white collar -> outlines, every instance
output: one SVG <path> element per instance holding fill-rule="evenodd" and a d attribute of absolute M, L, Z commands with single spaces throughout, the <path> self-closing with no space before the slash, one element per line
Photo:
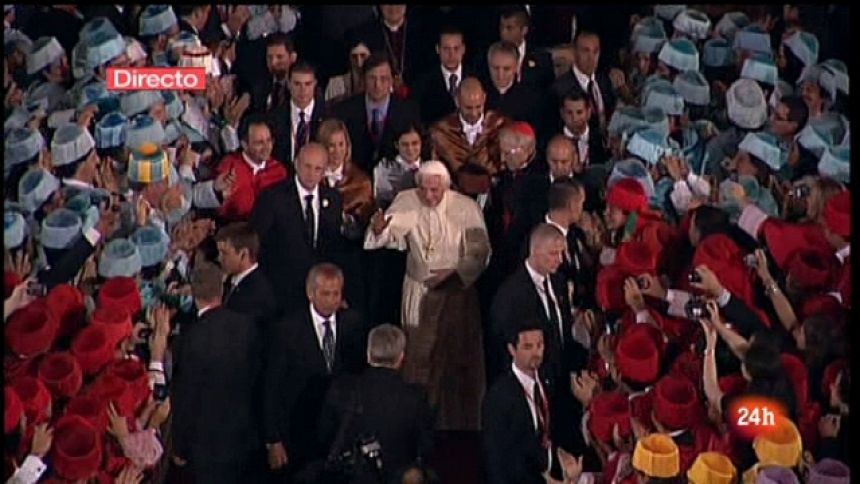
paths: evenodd
<path fill-rule="evenodd" d="M 313 98 L 310 102 L 305 108 L 299 108 L 291 98 L 290 104 L 293 115 L 295 119 L 299 119 L 300 113 L 304 113 L 306 118 L 306 122 L 309 122 L 313 112 L 315 101 Z"/>
<path fill-rule="evenodd" d="M 198 318 L 202 317 L 203 314 L 217 307 L 219 305 L 215 304 L 211 304 L 199 309 L 197 313 Z"/>
<path fill-rule="evenodd" d="M 551 185 L 553 183 L 557 180 L 563 178 L 574 178 L 574 173 L 571 172 L 571 174 L 561 177 L 555 177 L 550 171 L 549 176 L 550 181 Z"/>
<path fill-rule="evenodd" d="M 839 259 L 840 263 L 844 263 L 846 259 L 850 256 L 850 244 L 847 244 L 846 246 L 836 252 L 835 256 Z"/>
<path fill-rule="evenodd" d="M 590 131 L 589 127 L 586 123 L 586 129 L 581 135 L 577 136 L 576 134 L 569 130 L 567 126 L 564 126 L 563 130 L 563 134 L 567 137 L 571 139 L 578 138 L 581 143 L 584 140 L 589 140 Z"/>
<path fill-rule="evenodd" d="M 518 64 L 521 66 L 523 62 L 526 55 L 526 40 L 524 39 L 523 41 L 517 48 L 519 55 Z"/>
<path fill-rule="evenodd" d="M 395 159 L 405 170 L 409 170 L 418 169 L 421 163 L 420 156 L 419 159 L 413 162 L 409 162 L 404 159 L 401 155 L 396 155 Z"/>
<path fill-rule="evenodd" d="M 267 161 L 263 161 L 262 163 L 258 164 L 251 160 L 243 150 L 242 155 L 243 159 L 251 168 L 254 174 L 261 170 L 265 169 Z"/>
<path fill-rule="evenodd" d="M 335 328 L 336 316 L 336 312 L 332 313 L 332 315 L 327 318 L 321 315 L 316 309 L 312 303 L 309 303 L 311 316 L 315 326 L 321 327 L 325 321 L 329 321 L 333 332 Z"/>
<path fill-rule="evenodd" d="M 566 228 L 554 221 L 550 218 L 549 214 L 548 212 L 545 216 L 545 222 L 557 228 L 561 231 L 565 238 L 567 237 L 568 232 L 568 228 Z"/>
<path fill-rule="evenodd" d="M 235 287 L 245 278 L 252 272 L 258 268 L 258 263 L 255 263 L 246 270 L 232 277 L 232 285 Z"/>
<path fill-rule="evenodd" d="M 313 195 L 314 199 L 312 201 L 317 202 L 319 198 L 319 184 L 315 186 L 313 190 L 310 191 L 305 188 L 298 179 L 296 176 L 296 183 L 298 190 L 299 196 L 302 201 L 304 200 L 305 196 L 309 195 Z"/>
<path fill-rule="evenodd" d="M 496 88 L 499 92 L 500 95 L 503 95 L 510 90 L 513 86 L 515 82 L 516 81 L 512 81 L 509 85 L 503 88 Z"/>
<path fill-rule="evenodd" d="M 548 276 L 544 276 L 540 274 L 531 267 L 529 263 L 528 259 L 525 260 L 525 266 L 530 277 L 535 285 L 543 289 L 544 281 Z"/>
<path fill-rule="evenodd" d="M 462 116 L 463 115 L 458 115 L 461 123 L 463 127 L 464 131 L 473 131 L 481 129 L 484 119 L 484 115 L 483 112 L 479 120 L 475 124 L 471 124 L 466 121 Z"/>
<path fill-rule="evenodd" d="M 595 75 L 588 76 L 578 69 L 574 62 L 572 69 L 574 74 L 584 91 L 589 81 L 596 82 Z"/>
<path fill-rule="evenodd" d="M 515 363 L 512 362 L 511 365 L 513 372 L 517 379 L 523 387 L 527 394 L 533 399 L 534 397 L 533 393 L 535 384 L 537 380 L 531 376 L 527 374 L 518 368 Z"/>
<path fill-rule="evenodd" d="M 396 26 L 393 26 L 387 23 L 384 19 L 382 20 L 383 24 L 390 32 L 395 33 L 399 31 L 405 24 L 406 22 L 406 18 L 404 17 L 400 24 Z"/>
<path fill-rule="evenodd" d="M 462 62 L 454 71 L 450 71 L 445 68 L 444 65 L 440 64 L 441 70 L 446 87 L 450 87 L 448 85 L 450 77 L 453 74 L 457 76 L 458 84 L 462 79 Z"/>
<path fill-rule="evenodd" d="M 344 164 L 341 164 L 338 168 L 334 170 L 330 170 L 326 169 L 325 176 L 329 180 L 330 185 L 334 185 L 338 182 L 343 179 Z"/>
<path fill-rule="evenodd" d="M 91 189 L 95 188 L 91 184 L 78 180 L 74 178 L 62 178 L 62 184 L 66 186 L 78 187 L 80 188 Z"/>

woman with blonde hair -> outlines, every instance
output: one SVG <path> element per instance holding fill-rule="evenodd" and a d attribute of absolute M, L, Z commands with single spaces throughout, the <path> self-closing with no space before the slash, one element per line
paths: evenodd
<path fill-rule="evenodd" d="M 370 178 L 351 160 L 352 149 L 348 131 L 345 124 L 341 120 L 332 118 L 322 122 L 317 132 L 317 141 L 325 146 L 329 154 L 323 182 L 338 190 L 343 198 L 344 220 L 343 233 L 347 241 L 343 254 L 343 259 L 340 264 L 346 274 L 345 297 L 351 307 L 362 310 L 365 306 L 362 254 L 362 244 L 365 230 L 375 206 Z"/>

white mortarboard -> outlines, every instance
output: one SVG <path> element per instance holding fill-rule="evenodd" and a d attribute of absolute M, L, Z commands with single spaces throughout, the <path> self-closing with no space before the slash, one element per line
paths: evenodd
<path fill-rule="evenodd" d="M 84 24 L 79 33 L 79 39 L 83 41 L 89 45 L 89 41 L 98 35 L 106 35 L 112 37 L 120 34 L 110 20 L 106 17 L 100 16 L 102 17 L 96 17 Z"/>
<path fill-rule="evenodd" d="M 821 77 L 825 70 L 821 65 L 816 64 L 814 65 L 805 66 L 801 72 L 796 82 L 798 86 L 807 81 L 812 82 L 820 86 L 821 86 Z"/>
<path fill-rule="evenodd" d="M 160 102 L 164 103 L 162 96 L 158 91 L 150 90 L 128 92 L 120 97 L 120 101 L 123 114 L 130 118 L 138 114 L 147 112 L 155 105 Z"/>
<path fill-rule="evenodd" d="M 654 5 L 654 15 L 662 19 L 666 20 L 671 21 L 681 12 L 686 9 L 686 5 Z"/>
<path fill-rule="evenodd" d="M 778 138 L 770 132 L 763 131 L 748 133 L 740 143 L 738 149 L 743 150 L 762 161 L 774 172 L 779 172 L 787 161 L 787 152 L 781 148 Z"/>
<path fill-rule="evenodd" d="M 684 100 L 680 93 L 676 90 L 672 84 L 667 81 L 663 83 L 654 84 L 648 92 L 644 100 L 644 107 L 652 107 L 661 109 L 668 115 L 679 116 L 683 114 L 685 105 Z"/>
<path fill-rule="evenodd" d="M 52 162 L 54 166 L 63 166 L 78 160 L 87 155 L 95 146 L 95 142 L 89 131 L 74 123 L 68 123 L 63 125 L 55 131 L 51 144 L 51 148 Z"/>
<path fill-rule="evenodd" d="M 168 119 L 173 120 L 179 119 L 184 111 L 184 102 L 178 93 L 174 91 L 161 91 Z"/>
<path fill-rule="evenodd" d="M 639 159 L 633 158 L 630 158 L 616 162 L 613 166 L 610 174 L 606 182 L 607 189 L 612 187 L 618 181 L 625 178 L 631 178 L 637 180 L 642 186 L 645 191 L 647 197 L 650 199 L 653 195 L 655 191 L 654 182 L 644 164 Z"/>
<path fill-rule="evenodd" d="M 728 118 L 740 128 L 751 130 L 759 129 L 767 120 L 767 106 L 763 92 L 758 84 L 754 81 L 750 79 L 739 79 L 732 84 L 726 94 L 727 102 L 727 110 Z"/>
<path fill-rule="evenodd" d="M 769 53 L 772 51 L 771 46 L 770 35 L 762 29 L 756 24 L 751 24 L 738 30 L 735 34 L 733 44 L 734 50 L 750 50 L 756 52 L 762 52 Z"/>
<path fill-rule="evenodd" d="M 698 70 L 699 66 L 699 54 L 695 45 L 690 41 L 683 38 L 671 40 L 665 43 L 659 52 L 658 59 L 667 65 L 681 72 L 689 70 Z"/>
<path fill-rule="evenodd" d="M 142 144 L 148 142 L 154 143 L 159 146 L 165 142 L 166 136 L 164 129 L 160 122 L 156 120 L 147 114 L 140 114 L 129 121 L 126 134 L 126 147 L 133 149 L 137 149 Z"/>
<path fill-rule="evenodd" d="M 172 8 L 168 5 L 149 5 L 140 13 L 139 28 L 139 32 L 140 36 L 151 36 L 161 34 L 167 31 L 173 26 L 177 24 L 177 19 Z"/>
<path fill-rule="evenodd" d="M 49 172 L 41 168 L 30 168 L 24 175 L 19 182 L 19 195 L 18 200 L 24 210 L 30 212 L 34 212 L 45 203 L 60 186 L 60 181 Z"/>
<path fill-rule="evenodd" d="M 702 59 L 702 65 L 717 68 L 729 66 L 734 63 L 734 52 L 728 40 L 722 39 L 710 39 L 703 44 Z"/>
<path fill-rule="evenodd" d="M 836 59 L 828 59 L 821 63 L 822 67 L 829 71 L 834 77 L 834 83 L 837 89 L 847 95 L 849 94 L 849 75 L 847 66 L 843 61 Z"/>
<path fill-rule="evenodd" d="M 207 75 L 215 75 L 214 68 L 213 56 L 207 47 L 203 46 L 193 47 L 184 48 L 178 63 L 178 67 L 200 67 L 205 68 Z"/>
<path fill-rule="evenodd" d="M 69 248 L 76 239 L 81 235 L 82 221 L 79 215 L 73 211 L 66 208 L 59 208 L 54 210 L 43 220 L 40 235 L 40 241 L 43 246 L 48 249 L 55 249 L 59 250 Z"/>
<path fill-rule="evenodd" d="M 812 65 L 817 62 L 819 53 L 819 41 L 815 35 L 804 31 L 796 31 L 783 40 L 783 44 L 806 66 Z"/>
<path fill-rule="evenodd" d="M 98 274 L 104 278 L 123 277 L 132 277 L 139 273 L 142 267 L 140 254 L 136 245 L 127 239 L 123 238 L 118 238 L 107 243 L 103 250 L 98 262 Z"/>
<path fill-rule="evenodd" d="M 834 146 L 846 145 L 845 141 L 849 136 L 849 128 L 847 119 L 840 115 L 830 112 L 826 112 L 816 118 L 810 118 L 804 128 L 800 131 L 796 137 L 797 143 L 820 158 L 826 150 Z"/>
<path fill-rule="evenodd" d="M 646 25 L 639 28 L 634 34 L 632 40 L 632 51 L 635 53 L 653 54 L 659 51 L 663 43 L 667 41 L 667 37 L 661 26 L 657 27 L 652 25 Z"/>
<path fill-rule="evenodd" d="M 13 249 L 22 245 L 25 239 L 27 225 L 23 217 L 19 212 L 10 210 L 4 210 L 4 247 L 7 249 Z"/>
<path fill-rule="evenodd" d="M 55 37 L 42 37 L 36 40 L 26 58 L 26 71 L 28 75 L 34 74 L 60 60 L 65 53 L 62 47 Z"/>
<path fill-rule="evenodd" d="M 707 106 L 710 102 L 710 86 L 703 74 L 698 71 L 686 71 L 686 72 L 678 74 L 673 82 L 673 86 L 683 98 L 685 103 L 700 106 Z"/>
<path fill-rule="evenodd" d="M 715 26 L 714 31 L 720 37 L 729 41 L 733 41 L 735 33 L 740 29 L 750 24 L 750 21 L 748 17 L 745 13 L 737 11 L 728 12 L 722 16 Z"/>
<path fill-rule="evenodd" d="M 626 146 L 627 151 L 632 155 L 642 159 L 650 165 L 654 165 L 666 154 L 669 149 L 668 143 L 664 134 L 656 130 L 650 129 L 635 131 Z"/>
<path fill-rule="evenodd" d="M 128 56 L 130 64 L 145 60 L 147 56 L 146 50 L 141 42 L 131 36 L 125 36 L 124 38 L 126 42 L 126 55 Z"/>
<path fill-rule="evenodd" d="M 850 147 L 833 147 L 824 151 L 820 159 L 818 166 L 819 175 L 832 178 L 843 183 L 850 183 Z"/>
<path fill-rule="evenodd" d="M 711 22 L 707 15 L 698 10 L 690 9 L 685 9 L 674 18 L 673 25 L 676 32 L 679 32 L 696 40 L 702 40 L 708 38 L 711 26 Z"/>
<path fill-rule="evenodd" d="M 165 235 L 163 231 L 156 227 L 151 225 L 147 225 L 139 228 L 132 234 L 131 241 L 136 245 L 140 255 L 141 263 L 142 267 L 149 267 L 154 266 L 164 260 L 168 250 L 169 240 Z"/>
<path fill-rule="evenodd" d="M 9 168 L 32 159 L 39 155 L 39 154 L 45 146 L 45 140 L 40 132 L 26 127 L 12 129 L 6 136 L 4 151 L 4 167 Z"/>
<path fill-rule="evenodd" d="M 121 112 L 115 111 L 104 116 L 96 123 L 95 130 L 95 140 L 97 148 L 106 149 L 120 147 L 124 146 L 126 139 L 127 119 Z"/>
<path fill-rule="evenodd" d="M 745 60 L 741 72 L 740 77 L 755 80 L 775 87 L 778 80 L 778 69 L 771 56 L 768 54 L 756 52 Z"/>
<path fill-rule="evenodd" d="M 112 35 L 105 32 L 96 33 L 89 41 L 86 50 L 87 64 L 90 69 L 94 69 L 97 67 L 105 64 L 124 54 L 126 50 L 126 44 L 124 39 L 118 34 Z"/>

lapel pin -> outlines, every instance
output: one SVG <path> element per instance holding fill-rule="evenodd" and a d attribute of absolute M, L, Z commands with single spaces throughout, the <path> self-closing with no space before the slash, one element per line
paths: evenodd
<path fill-rule="evenodd" d="M 326 208 L 328 207 L 329 203 L 328 199 L 324 198 L 322 200 L 322 208 Z"/>

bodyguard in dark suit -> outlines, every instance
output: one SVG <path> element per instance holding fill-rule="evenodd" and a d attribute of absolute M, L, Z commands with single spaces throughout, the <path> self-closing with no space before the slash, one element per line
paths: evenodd
<path fill-rule="evenodd" d="M 570 72 L 564 74 L 552 83 L 552 91 L 559 105 L 566 94 L 577 88 L 586 94 L 592 102 L 593 107 L 589 125 L 594 129 L 598 129 L 602 132 L 612 115 L 617 99 L 607 72 L 597 72 L 598 62 L 600 54 L 600 38 L 594 33 L 584 30 L 577 33 L 575 44 L 574 64 Z"/>
<path fill-rule="evenodd" d="M 463 60 L 466 50 L 463 34 L 460 30 L 446 27 L 440 32 L 436 50 L 441 63 L 432 65 L 416 79 L 410 93 L 409 97 L 419 103 L 422 121 L 425 126 L 429 126 L 444 117 L 456 111 L 456 88 L 464 78 L 475 75 L 474 71 L 468 66 L 463 64 Z"/>
<path fill-rule="evenodd" d="M 537 49 L 527 41 L 526 37 L 529 31 L 529 15 L 523 7 L 517 6 L 502 10 L 499 20 L 499 36 L 501 40 L 513 43 L 519 51 L 519 63 L 517 72 L 519 81 L 539 91 L 546 89 L 550 86 L 554 79 L 551 55 L 547 51 Z"/>
<path fill-rule="evenodd" d="M 377 327 L 369 332 L 367 361 L 370 366 L 359 376 L 345 375 L 335 380 L 327 394 L 320 417 L 319 432 L 321 440 L 332 453 L 351 448 L 361 435 L 377 437 L 380 446 L 383 466 L 381 483 L 391 482 L 409 466 L 418 460 L 427 458 L 433 447 L 433 426 L 434 418 L 425 393 L 420 386 L 406 383 L 399 374 L 405 354 L 406 337 L 401 329 L 388 323 Z"/>
<path fill-rule="evenodd" d="M 352 160 L 366 173 L 372 173 L 375 166 L 381 158 L 393 159 L 397 154 L 395 148 L 395 134 L 404 130 L 411 124 L 416 124 L 421 121 L 417 106 L 412 101 L 400 99 L 391 94 L 393 78 L 391 63 L 385 56 L 372 54 L 365 62 L 362 68 L 365 87 L 365 93 L 355 95 L 334 106 L 332 114 L 343 121 L 347 126 L 352 144 Z"/>
<path fill-rule="evenodd" d="M 274 143 L 273 154 L 275 158 L 292 169 L 295 155 L 301 147 L 316 138 L 317 131 L 324 117 L 325 102 L 323 96 L 317 92 L 317 79 L 315 69 L 309 64 L 300 61 L 292 65 L 287 81 L 287 86 L 289 97 L 281 104 L 270 111 L 271 122 L 273 127 Z"/>
<path fill-rule="evenodd" d="M 223 305 L 229 309 L 253 318 L 263 334 L 267 334 L 271 324 L 279 316 L 274 292 L 267 278 L 259 267 L 258 258 L 260 246 L 259 237 L 250 224 L 246 222 L 235 222 L 220 229 L 215 238 L 218 249 L 218 261 L 227 276 L 224 282 Z"/>
<path fill-rule="evenodd" d="M 251 224 L 261 239 L 260 266 L 273 287 L 281 310 L 286 314 L 305 305 L 304 282 L 309 268 L 318 261 L 330 260 L 340 250 L 342 242 L 342 200 L 338 191 L 321 183 L 328 155 L 324 147 L 317 143 L 308 143 L 299 153 L 296 165 L 296 176 L 268 187 L 258 194 L 251 216 Z"/>
<path fill-rule="evenodd" d="M 84 16 L 84 20 L 87 22 L 97 17 L 103 17 L 107 18 L 121 35 L 130 35 L 137 31 L 137 26 L 132 27 L 134 18 L 132 17 L 133 9 L 128 6 L 111 4 L 93 4 L 91 5 L 81 5 L 81 12 Z"/>
<path fill-rule="evenodd" d="M 541 370 L 544 356 L 544 331 L 542 323 L 533 319 L 524 319 L 506 331 L 505 347 L 513 362 L 491 387 L 484 399 L 482 410 L 482 445 L 487 484 L 541 484 L 545 482 L 542 474 L 550 469 L 552 446 L 552 433 L 549 425 L 555 417 L 549 406 L 549 397 Z"/>
<path fill-rule="evenodd" d="M 178 18 L 178 23 L 180 31 L 186 31 L 192 33 L 201 38 L 201 32 L 207 25 L 212 8 L 212 6 L 207 4 L 189 5 L 184 4 L 175 6 L 175 13 Z"/>
<path fill-rule="evenodd" d="M 173 427 L 174 452 L 176 456 L 188 462 L 196 482 L 240 483 L 247 482 L 251 468 L 249 464 L 252 453 L 259 444 L 259 429 L 254 420 L 252 387 L 261 368 L 263 354 L 257 329 L 252 319 L 234 312 L 220 305 L 222 296 L 221 271 L 213 264 L 200 261 L 193 270 L 191 284 L 192 292 L 198 311 L 197 319 L 183 328 L 178 344 L 174 381 L 172 385 L 174 410 Z"/>
<path fill-rule="evenodd" d="M 250 112 L 268 112 L 285 104 L 289 98 L 287 79 L 291 66 L 296 62 L 297 54 L 291 38 L 284 33 L 275 33 L 265 38 L 252 41 L 240 40 L 237 47 L 236 71 L 242 88 L 251 94 L 251 101 Z M 261 43 L 265 45 L 264 71 L 255 58 L 254 51 L 249 48 Z M 241 48 L 245 44 L 248 49 Z"/>
<path fill-rule="evenodd" d="M 598 164 L 604 164 L 609 160 L 610 155 L 604 144 L 606 139 L 601 130 L 593 126 L 591 122 L 594 109 L 585 92 L 575 88 L 563 97 L 559 105 L 559 116 L 562 120 L 560 129 L 562 134 L 573 142 L 577 150 L 578 160 L 583 167 Z"/>
<path fill-rule="evenodd" d="M 365 366 L 365 326 L 360 316 L 352 310 L 342 308 L 343 273 L 333 264 L 324 263 L 314 267 L 308 275 L 305 293 L 311 303 L 297 310 L 277 325 L 269 346 L 264 389 L 264 437 L 269 454 L 269 463 L 272 470 L 288 466 L 288 473 L 312 481 L 319 476 L 320 466 L 328 451 L 318 440 L 319 433 L 317 427 L 322 402 L 333 378 L 346 372 L 357 373 Z"/>

